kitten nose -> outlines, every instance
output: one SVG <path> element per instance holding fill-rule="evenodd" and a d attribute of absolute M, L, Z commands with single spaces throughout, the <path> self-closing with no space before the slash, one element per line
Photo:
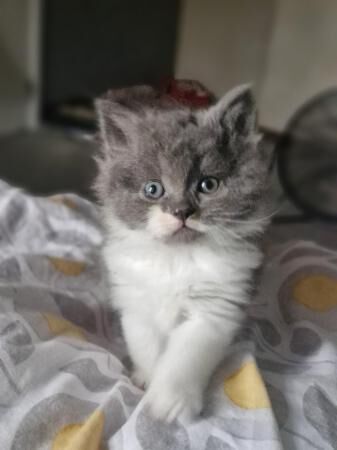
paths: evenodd
<path fill-rule="evenodd" d="M 183 221 L 187 221 L 185 220 L 192 215 L 195 211 L 195 209 L 191 207 L 187 208 L 183 208 L 185 209 L 178 208 L 173 211 L 173 215 L 179 219 Z"/>

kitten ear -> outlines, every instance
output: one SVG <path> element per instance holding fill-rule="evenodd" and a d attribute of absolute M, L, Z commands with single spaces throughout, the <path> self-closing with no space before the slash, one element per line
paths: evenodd
<path fill-rule="evenodd" d="M 128 141 L 126 132 L 127 126 L 127 119 L 126 114 L 119 106 L 119 105 L 103 98 L 95 100 L 95 106 L 98 122 L 99 136 L 102 146 L 102 150 L 109 151 L 114 150 L 126 146 Z"/>
<path fill-rule="evenodd" d="M 132 138 L 144 105 L 150 103 L 156 96 L 156 92 L 151 86 L 139 86 L 135 87 L 108 91 L 95 101 L 95 107 L 98 120 L 99 132 L 103 147 L 103 150 L 110 151 L 115 151 L 119 149 L 125 150 L 132 142 Z"/>
<path fill-rule="evenodd" d="M 255 135 L 256 135 L 256 124 L 257 118 L 255 102 L 250 83 L 236 87 L 226 94 L 213 106 L 206 112 L 205 121 L 216 125 L 220 125 L 225 137 L 233 139 L 246 139 Z"/>

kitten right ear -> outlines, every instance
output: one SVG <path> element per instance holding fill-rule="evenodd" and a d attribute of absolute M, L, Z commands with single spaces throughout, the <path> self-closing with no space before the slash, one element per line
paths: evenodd
<path fill-rule="evenodd" d="M 137 123 L 140 119 L 145 105 L 151 103 L 157 97 L 157 93 L 151 86 L 137 86 L 135 87 L 113 90 L 107 92 L 95 101 L 95 107 L 98 119 L 99 131 L 103 146 L 103 149 L 110 152 L 130 146 L 132 142 Z"/>
<path fill-rule="evenodd" d="M 98 120 L 99 134 L 102 144 L 104 150 L 109 152 L 124 147 L 128 144 L 127 131 L 127 111 L 123 111 L 123 110 L 118 103 L 113 102 L 103 97 L 95 101 L 95 107 Z"/>

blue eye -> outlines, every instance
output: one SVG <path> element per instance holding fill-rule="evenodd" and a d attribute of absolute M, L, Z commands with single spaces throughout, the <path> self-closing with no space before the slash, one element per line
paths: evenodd
<path fill-rule="evenodd" d="M 198 191 L 205 194 L 212 194 L 217 191 L 217 190 L 219 186 L 219 181 L 217 178 L 209 176 L 204 178 L 199 182 L 198 187 Z"/>
<path fill-rule="evenodd" d="M 152 199 L 159 199 L 164 193 L 164 188 L 162 184 L 158 181 L 150 181 L 145 184 L 144 189 L 144 194 L 147 198 Z"/>

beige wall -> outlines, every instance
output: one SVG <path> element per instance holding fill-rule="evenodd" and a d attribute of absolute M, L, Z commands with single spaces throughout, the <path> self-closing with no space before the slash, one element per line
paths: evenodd
<path fill-rule="evenodd" d="M 10 132 L 22 127 L 36 126 L 37 120 L 38 98 L 38 80 L 39 76 L 38 59 L 38 45 L 39 37 L 38 33 L 40 8 L 39 0 L 0 0 L 0 132 Z"/>
<path fill-rule="evenodd" d="M 180 24 L 180 32 L 176 63 L 176 76 L 180 78 L 194 78 L 201 81 L 218 95 L 240 83 L 250 81 L 254 82 L 260 109 L 260 120 L 261 124 L 272 129 L 281 130 L 291 115 L 303 102 L 324 88 L 337 85 L 337 2 L 330 0 L 184 0 Z"/>
<path fill-rule="evenodd" d="M 239 83 L 255 82 L 257 92 L 260 90 L 266 63 L 266 58 L 271 35 L 274 17 L 275 0 L 183 0 L 183 4 L 180 25 L 179 42 L 176 63 L 176 76 L 180 78 L 194 78 L 201 81 L 219 95 Z"/>
<path fill-rule="evenodd" d="M 337 2 L 332 0 L 279 0 L 273 34 L 266 65 L 265 82 L 260 96 L 261 110 L 261 120 L 266 126 L 276 129 L 282 129 L 289 118 L 300 105 L 319 92 L 327 88 L 337 85 Z"/>

